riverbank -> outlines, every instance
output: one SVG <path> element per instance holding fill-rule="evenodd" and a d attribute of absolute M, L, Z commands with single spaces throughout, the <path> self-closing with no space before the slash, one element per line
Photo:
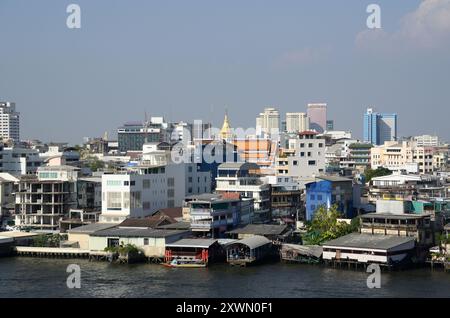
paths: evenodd
<path fill-rule="evenodd" d="M 126 266 L 104 262 L 90 262 L 86 259 L 55 259 L 24 257 L 9 257 L 0 259 L 0 297 L 184 297 L 188 295 L 193 298 L 226 297 L 236 298 L 243 297 L 286 297 L 290 298 L 329 297 L 450 297 L 450 276 L 442 271 L 432 271 L 428 268 L 382 273 L 380 289 L 368 289 L 366 281 L 369 274 L 362 271 L 341 270 L 317 265 L 277 263 L 245 268 L 234 268 L 225 264 L 216 264 L 208 268 L 192 270 L 188 269 L 173 269 L 153 264 L 131 264 Z M 65 285 L 68 275 L 66 271 L 68 264 L 78 264 L 81 269 L 81 289 L 70 289 Z"/>

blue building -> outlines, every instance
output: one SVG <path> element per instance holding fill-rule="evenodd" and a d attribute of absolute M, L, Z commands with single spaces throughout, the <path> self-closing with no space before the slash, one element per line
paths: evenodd
<path fill-rule="evenodd" d="M 328 210 L 332 205 L 337 204 L 338 210 L 342 212 L 344 218 L 352 218 L 357 215 L 355 207 L 359 206 L 360 198 L 360 185 L 355 183 L 350 179 L 337 176 L 322 176 L 316 177 L 316 181 L 312 182 L 306 184 L 306 220 L 311 221 L 315 212 L 318 207 L 325 206 Z"/>
<path fill-rule="evenodd" d="M 375 145 L 382 145 L 386 141 L 393 141 L 397 140 L 397 114 L 376 113 L 369 107 L 364 115 L 364 141 L 371 143 Z"/>

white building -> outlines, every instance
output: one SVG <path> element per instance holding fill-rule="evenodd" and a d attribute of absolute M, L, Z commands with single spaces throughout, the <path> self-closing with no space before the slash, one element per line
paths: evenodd
<path fill-rule="evenodd" d="M 405 237 L 390 235 L 376 235 L 352 233 L 324 243 L 323 246 L 323 259 L 326 261 L 334 261 L 366 263 L 376 263 L 386 265 L 394 265 L 406 259 L 408 255 L 415 247 L 415 239 L 412 237 Z"/>
<path fill-rule="evenodd" d="M 439 136 L 425 135 L 420 135 L 422 136 L 417 136 L 413 137 L 413 139 L 417 144 L 417 146 L 424 147 L 436 147 L 440 146 Z"/>
<path fill-rule="evenodd" d="M 78 177 L 78 169 L 70 166 L 54 166 L 50 167 L 42 167 L 38 168 L 37 175 L 25 175 L 21 176 L 17 186 L 16 195 L 16 201 L 15 222 L 16 226 L 43 230 L 57 230 L 61 219 L 69 213 L 70 209 L 77 207 L 77 193 L 76 184 Z"/>
<path fill-rule="evenodd" d="M 145 144 L 142 161 L 135 166 L 129 167 L 121 173 L 102 175 L 102 213 L 99 221 L 108 223 L 112 222 L 116 223 L 121 222 L 127 218 L 136 218 L 148 216 L 163 208 L 180 207 L 185 197 L 192 194 L 211 193 L 211 173 L 198 171 L 196 163 L 182 163 L 176 164 L 170 161 L 170 153 L 167 151 L 155 149 L 155 145 Z"/>
<path fill-rule="evenodd" d="M 20 123 L 19 121 L 20 113 L 16 112 L 15 103 L 5 102 L 0 102 L 0 137 L 3 139 L 10 139 L 17 143 L 20 141 Z"/>
<path fill-rule="evenodd" d="M 299 185 L 303 189 L 306 182 L 314 181 L 315 176 L 322 175 L 325 171 L 325 139 L 318 137 L 316 132 L 310 131 L 306 131 L 299 134 L 299 138 L 289 139 L 289 147 L 284 155 L 276 158 L 276 176 L 291 176 L 295 178 Z"/>
<path fill-rule="evenodd" d="M 254 221 L 264 221 L 269 219 L 271 210 L 270 206 L 271 202 L 270 191 L 270 185 L 263 182 L 260 177 L 259 172 L 259 166 L 254 163 L 222 163 L 218 169 L 218 176 L 216 179 L 216 189 L 217 193 L 239 193 L 244 200 L 246 198 L 254 200 Z"/>
<path fill-rule="evenodd" d="M 258 134 L 267 134 L 269 135 L 273 133 L 278 133 L 280 130 L 280 118 L 279 111 L 274 108 L 268 107 L 264 109 L 264 112 L 260 113 L 258 117 L 256 119 L 256 130 Z"/>
<path fill-rule="evenodd" d="M 42 163 L 42 160 L 39 156 L 39 151 L 32 149 L 13 147 L 5 148 L 0 144 L 0 172 L 9 173 L 16 176 L 27 174 L 34 174 Z"/>
<path fill-rule="evenodd" d="M 286 113 L 286 131 L 289 133 L 295 133 L 304 131 L 309 130 L 309 119 L 306 114 L 307 113 L 300 112 L 296 113 Z"/>

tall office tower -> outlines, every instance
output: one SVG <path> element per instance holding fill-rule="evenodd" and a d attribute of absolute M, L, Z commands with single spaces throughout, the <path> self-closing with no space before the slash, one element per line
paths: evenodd
<path fill-rule="evenodd" d="M 307 116 L 309 117 L 310 123 L 310 129 L 316 130 L 317 132 L 321 133 L 326 129 L 327 119 L 327 104 L 325 103 L 311 103 L 307 105 Z"/>
<path fill-rule="evenodd" d="M 286 113 L 286 130 L 288 133 L 297 132 L 302 132 L 308 130 L 309 130 L 309 119 L 306 114 L 307 113 L 303 113 L 299 112 L 301 113 Z"/>
<path fill-rule="evenodd" d="M 280 116 L 278 111 L 277 109 L 268 107 L 264 109 L 264 112 L 260 113 L 258 117 L 256 119 L 256 130 L 261 132 L 262 133 L 266 134 L 270 134 L 274 132 L 279 132 L 280 128 Z"/>
<path fill-rule="evenodd" d="M 397 140 L 397 114 L 393 114 L 381 113 L 374 112 L 372 108 L 368 108 L 364 116 L 364 141 L 369 142 L 375 145 L 383 145 L 385 141 L 393 141 Z"/>
<path fill-rule="evenodd" d="M 334 120 L 327 120 L 326 123 L 326 130 L 329 131 L 333 131 L 334 129 Z"/>
<path fill-rule="evenodd" d="M 5 102 L 0 102 L 0 137 L 4 139 L 11 139 L 15 142 L 20 142 L 20 128 L 19 121 L 20 113 L 16 111 L 15 107 L 15 103 Z"/>

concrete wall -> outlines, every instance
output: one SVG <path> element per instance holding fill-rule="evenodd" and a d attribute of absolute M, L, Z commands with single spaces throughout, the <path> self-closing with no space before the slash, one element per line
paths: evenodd
<path fill-rule="evenodd" d="M 81 249 L 89 250 L 89 234 L 79 233 L 68 233 L 68 241 L 74 242 L 78 242 L 78 247 Z"/>

